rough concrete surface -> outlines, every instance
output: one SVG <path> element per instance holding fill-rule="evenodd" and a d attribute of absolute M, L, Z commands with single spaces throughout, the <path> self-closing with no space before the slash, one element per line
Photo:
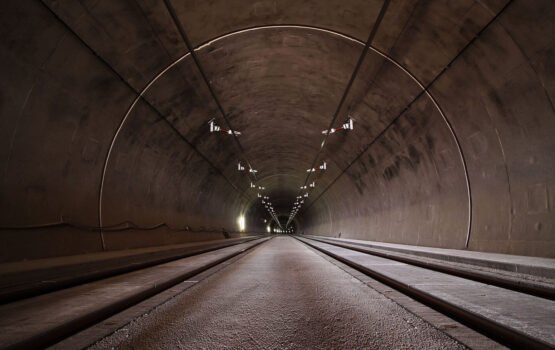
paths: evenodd
<path fill-rule="evenodd" d="M 197 239 L 191 231 L 208 232 L 237 231 L 237 217 L 244 214 L 248 232 L 266 232 L 268 214 L 250 183 L 265 187 L 278 216 L 287 218 L 301 186 L 316 182 L 295 220 L 301 231 L 318 235 L 435 247 L 555 258 L 554 76 L 555 2 L 550 0 L 391 1 L 379 26 L 377 18 L 384 0 L 315 0 L 113 1 L 3 0 L 0 9 L 0 169 L 0 226 L 2 230 L 1 261 L 13 261 L 192 242 Z M 322 131 L 333 123 L 335 128 L 352 115 L 355 130 L 331 134 L 322 148 Z M 237 143 L 230 135 L 210 133 L 207 122 L 214 117 L 219 126 L 242 131 Z M 237 170 L 239 160 L 259 171 L 255 178 Z M 327 171 L 307 174 L 306 169 L 326 160 Z M 364 59 L 350 89 L 342 99 L 360 56 Z M 100 235 L 96 227 L 128 228 Z M 368 52 L 362 49 L 373 28 L 376 32 Z"/>
<path fill-rule="evenodd" d="M 314 246 L 335 257 L 348 260 L 350 264 L 397 283 L 400 286 L 408 286 L 410 292 L 425 296 L 428 300 L 432 299 L 439 302 L 443 305 L 450 305 L 459 310 L 483 319 L 495 322 L 500 326 L 510 332 L 524 336 L 544 344 L 548 348 L 553 348 L 555 344 L 555 301 L 530 295 L 474 281 L 408 264 L 387 259 L 320 242 L 310 241 L 310 245 Z M 513 343 L 520 347 L 519 343 Z"/>
<path fill-rule="evenodd" d="M 321 257 L 298 241 L 288 237 L 278 237 L 257 248 L 240 260 L 217 273 L 155 310 L 94 345 L 91 349 L 289 349 L 462 349 L 463 346 Z"/>
<path fill-rule="evenodd" d="M 0 305 L 0 349 L 37 349 L 75 333 L 150 296 L 157 294 L 174 285 L 200 273 L 213 265 L 218 264 L 262 242 L 258 240 L 231 246 L 127 273 L 52 292 L 6 304 Z"/>

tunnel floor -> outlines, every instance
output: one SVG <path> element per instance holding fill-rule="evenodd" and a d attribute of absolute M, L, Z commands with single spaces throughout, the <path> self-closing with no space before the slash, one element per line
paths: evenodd
<path fill-rule="evenodd" d="M 93 345 L 93 349 L 120 348 L 124 349 L 225 348 L 291 349 L 356 348 L 388 349 L 413 348 L 417 343 L 419 348 L 434 349 L 463 349 L 462 345 L 327 260 L 318 253 L 292 237 L 277 237 L 256 248 L 237 261 L 216 273 L 110 336 Z"/>

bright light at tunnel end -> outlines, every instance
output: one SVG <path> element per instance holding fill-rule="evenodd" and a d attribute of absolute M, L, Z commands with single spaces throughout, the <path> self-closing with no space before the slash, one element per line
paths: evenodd
<path fill-rule="evenodd" d="M 240 232 L 241 230 L 241 232 L 245 231 L 246 228 L 245 219 L 244 215 L 240 215 L 237 219 L 237 224 Z"/>

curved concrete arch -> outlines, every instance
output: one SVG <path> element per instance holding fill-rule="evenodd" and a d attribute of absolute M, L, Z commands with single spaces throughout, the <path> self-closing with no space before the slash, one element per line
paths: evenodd
<path fill-rule="evenodd" d="M 102 213 L 102 203 L 104 188 L 104 183 L 109 162 L 112 151 L 118 136 L 120 133 L 127 119 L 138 102 L 153 84 L 164 74 L 170 69 L 187 57 L 190 53 L 187 53 L 168 66 L 150 80 L 148 84 L 143 88 L 130 105 L 122 118 L 110 143 L 104 162 L 101 176 L 99 192 L 98 209 L 99 226 L 103 248 L 105 248 L 104 238 L 102 232 L 103 228 Z"/>
<path fill-rule="evenodd" d="M 246 157 L 258 171 L 258 180 L 275 198 L 276 214 L 287 213 L 315 154 L 321 150 L 322 130 L 326 129 L 362 52 L 363 45 L 382 3 L 357 0 L 303 1 L 292 6 L 265 0 L 249 4 L 240 0 L 174 3 L 170 12 L 163 2 L 77 3 L 69 5 L 47 0 L 31 4 L 8 0 L 0 17 L 6 23 L 0 50 L 0 68 L 5 79 L 1 88 L 0 157 L 2 168 L 0 224 L 4 240 L 1 252 L 8 260 L 188 242 L 222 237 L 222 231 L 238 234 L 237 217 L 245 213 L 248 230 L 265 231 L 262 219 L 268 216 L 257 203 L 248 178 L 236 169 L 240 153 L 227 135 L 209 135 L 206 125 L 209 116 L 218 116 L 220 102 L 233 127 L 243 132 L 240 138 Z M 318 181 L 297 218 L 305 233 L 394 243 L 553 257 L 554 235 L 553 106 L 553 3 L 547 0 L 531 3 L 517 0 L 502 2 L 391 2 L 336 121 L 351 114 L 355 119 L 355 130 L 329 136 L 317 162 L 328 161 L 327 172 L 309 177 Z M 117 227 L 119 231 L 103 236 L 103 227 Z M 199 62 L 187 52 L 192 47 Z M 179 232 L 166 227 L 192 229 Z M 180 30 L 191 40 L 187 45 Z"/>
<path fill-rule="evenodd" d="M 470 185 L 467 168 L 463 152 L 455 132 L 451 124 L 443 112 L 437 101 L 424 85 L 412 73 L 391 57 L 370 44 L 369 49 L 392 63 L 413 80 L 431 100 L 443 119 L 452 135 L 458 150 L 464 171 L 468 194 L 468 223 L 466 245 L 468 244 L 471 226 L 472 205 Z M 317 31 L 322 32 L 348 40 L 364 46 L 364 42 L 355 38 L 339 32 L 324 28 L 297 24 L 283 24 L 279 25 L 267 25 L 247 28 L 234 31 L 209 40 L 201 44 L 194 48 L 196 52 L 207 48 L 211 45 L 227 38 L 255 31 L 282 28 L 294 28 L 312 31 Z M 99 227 L 103 227 L 102 218 L 102 199 L 104 179 L 113 146 L 127 118 L 130 114 L 137 103 L 155 82 L 173 67 L 191 54 L 187 53 L 178 58 L 159 73 L 154 76 L 142 90 L 126 112 L 110 144 L 110 147 L 105 162 L 101 179 L 101 184 L 99 200 Z M 321 192 L 316 200 L 320 198 L 322 194 Z"/>

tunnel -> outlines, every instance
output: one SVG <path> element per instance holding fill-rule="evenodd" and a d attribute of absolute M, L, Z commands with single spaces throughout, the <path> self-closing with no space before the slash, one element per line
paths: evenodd
<path fill-rule="evenodd" d="M 291 255 L 310 260 L 299 247 L 361 273 L 361 264 L 350 261 L 337 249 L 380 250 L 377 255 L 398 254 L 396 262 L 435 253 L 456 264 L 462 255 L 511 263 L 511 274 L 539 273 L 534 277 L 508 276 L 521 294 L 522 284 L 534 284 L 534 297 L 552 304 L 541 307 L 547 319 L 555 319 L 553 301 L 555 278 L 555 3 L 548 0 L 411 0 L 405 1 L 317 0 L 211 0 L 24 1 L 6 0 L 0 6 L 0 162 L 3 173 L 0 188 L 0 276 L 6 276 L 0 290 L 1 308 L 65 291 L 86 282 L 131 273 L 129 254 L 157 251 L 156 264 L 171 261 L 168 251 L 177 247 L 219 248 L 267 240 L 246 257 L 264 249 L 270 254 L 291 248 Z M 520 341 L 504 335 L 490 336 L 490 326 L 473 326 L 474 318 L 446 313 L 462 324 L 505 345 L 555 346 L 555 339 L 532 336 Z M 49 346 L 70 334 L 54 333 L 44 338 L 22 335 L 22 347 Z M 98 268 L 96 259 L 126 255 L 126 265 Z M 133 264 L 150 269 L 156 262 L 137 255 Z M 471 273 L 494 275 L 501 262 Z M 268 273 L 286 264 L 274 256 Z M 420 296 L 412 296 L 443 315 L 441 306 L 428 305 Z M 353 348 L 358 346 L 332 343 L 328 348 Z M 84 322 L 72 334 L 93 324 Z M 0 349 L 12 343 L 0 338 Z M 297 348 L 283 343 L 273 348 Z M 553 322 L 543 321 L 554 332 Z"/>

